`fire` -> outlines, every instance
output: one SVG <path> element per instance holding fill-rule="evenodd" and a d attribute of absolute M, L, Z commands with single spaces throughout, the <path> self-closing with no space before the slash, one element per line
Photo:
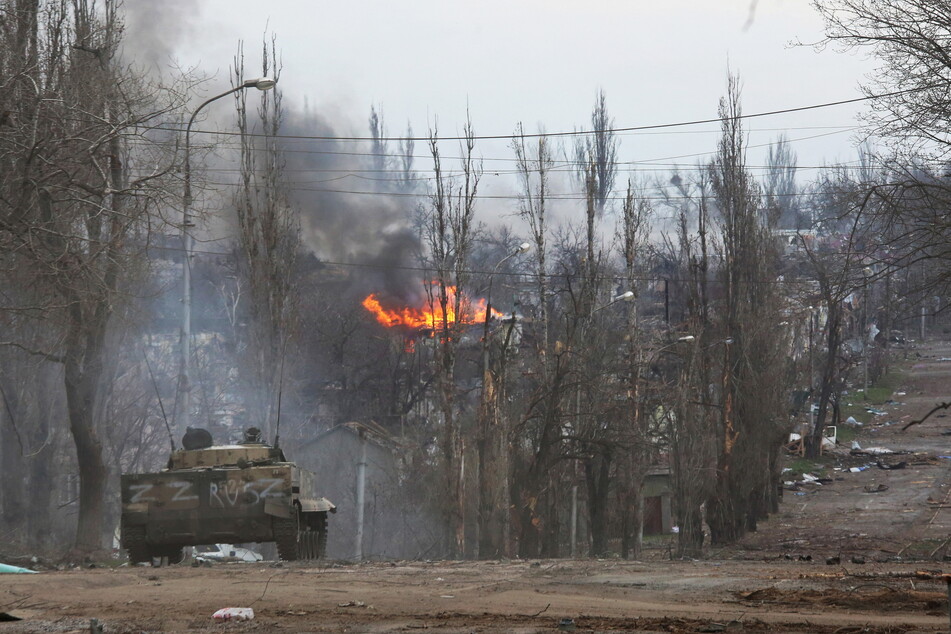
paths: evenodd
<path fill-rule="evenodd" d="M 378 322 L 387 327 L 427 328 L 434 329 L 442 327 L 446 324 L 473 324 L 482 322 L 486 319 L 487 299 L 470 300 L 461 296 L 461 314 L 456 315 L 455 308 L 457 289 L 453 286 L 447 286 L 448 302 L 445 315 L 437 298 L 432 304 L 421 307 L 408 307 L 390 308 L 384 307 L 376 294 L 372 293 L 362 301 L 362 305 L 375 316 Z M 504 314 L 492 309 L 492 317 L 501 318 Z"/>

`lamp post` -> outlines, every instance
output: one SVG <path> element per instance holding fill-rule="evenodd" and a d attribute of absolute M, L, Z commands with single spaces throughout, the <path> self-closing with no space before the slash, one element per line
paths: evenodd
<path fill-rule="evenodd" d="M 869 377 L 869 336 L 871 323 L 868 314 L 869 292 L 869 278 L 873 272 L 870 267 L 863 268 L 863 299 L 862 332 L 863 370 L 863 397 L 868 401 Z"/>
<path fill-rule="evenodd" d="M 635 297 L 635 293 L 632 291 L 626 291 L 614 297 L 607 303 L 601 306 L 597 307 L 591 311 L 592 314 L 599 311 L 604 309 L 616 303 L 621 302 L 626 302 L 633 301 Z"/>
<path fill-rule="evenodd" d="M 814 414 L 813 410 L 815 377 L 814 376 L 814 365 L 813 354 L 815 330 L 817 317 L 813 307 L 809 305 L 809 344 L 808 352 L 809 368 L 809 386 L 808 393 L 809 425 L 808 432 L 811 433 L 814 426 Z M 805 438 L 804 432 L 800 437 Z"/>
<path fill-rule="evenodd" d="M 531 248 L 531 244 L 527 242 L 521 242 L 515 250 L 507 255 L 497 262 L 489 276 L 489 283 L 487 297 L 486 324 L 488 324 L 488 319 L 491 312 L 491 294 L 494 277 L 503 263 L 515 256 L 528 252 Z"/>
<path fill-rule="evenodd" d="M 486 309 L 484 321 L 484 325 L 483 348 L 482 353 L 484 378 L 488 371 L 488 345 L 489 323 L 491 318 L 492 308 L 492 290 L 494 278 L 502 264 L 513 257 L 528 252 L 531 248 L 530 242 L 522 242 L 515 250 L 498 261 L 489 275 L 489 281 L 486 299 Z M 485 390 L 483 385 L 483 394 L 484 396 Z"/>
<path fill-rule="evenodd" d="M 184 150 L 184 182 L 182 231 L 183 251 L 183 317 L 181 337 L 181 361 L 180 388 L 182 395 L 182 427 L 187 429 L 190 422 L 190 348 L 191 326 L 191 269 L 192 238 L 189 231 L 193 224 L 191 220 L 191 207 L 192 201 L 190 159 L 190 136 L 191 128 L 199 112 L 212 102 L 242 90 L 252 88 L 264 91 L 269 90 L 276 85 L 276 79 L 263 77 L 258 79 L 248 80 L 235 87 L 203 102 L 193 111 L 186 128 Z"/>

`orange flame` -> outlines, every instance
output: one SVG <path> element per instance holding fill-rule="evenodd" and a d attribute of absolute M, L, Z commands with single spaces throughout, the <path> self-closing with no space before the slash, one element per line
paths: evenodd
<path fill-rule="evenodd" d="M 486 319 L 487 300 L 479 299 L 473 302 L 464 297 L 461 298 L 461 314 L 456 316 L 455 307 L 457 289 L 453 286 L 447 286 L 448 303 L 444 314 L 438 300 L 429 305 L 420 308 L 414 307 L 387 308 L 383 306 L 376 294 L 372 293 L 362 301 L 362 305 L 373 314 L 379 323 L 387 327 L 429 328 L 434 329 L 442 327 L 446 324 L 473 324 L 482 322 Z M 505 316 L 492 308 L 492 316 L 497 319 Z"/>

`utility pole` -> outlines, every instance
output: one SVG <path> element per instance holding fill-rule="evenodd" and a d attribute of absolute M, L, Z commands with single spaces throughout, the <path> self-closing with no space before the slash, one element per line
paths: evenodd
<path fill-rule="evenodd" d="M 276 86 L 276 80 L 266 77 L 245 81 L 240 85 L 204 101 L 194 110 L 186 127 L 184 143 L 184 154 L 183 177 L 184 182 L 183 199 L 182 241 L 183 251 L 183 306 L 181 336 L 181 351 L 179 389 L 182 396 L 182 422 L 178 431 L 185 432 L 190 423 L 191 398 L 190 363 L 192 286 L 191 277 L 192 239 L 191 230 L 194 226 L 191 216 L 192 195 L 191 190 L 190 140 L 192 126 L 199 112 L 212 102 L 242 90 L 250 88 L 266 91 Z"/>
<path fill-rule="evenodd" d="M 366 430 L 361 427 L 359 430 L 360 454 L 359 462 L 357 464 L 356 489 L 356 511 L 355 560 L 359 561 L 363 559 L 364 516 L 365 500 L 366 466 L 367 468 L 367 437 Z"/>

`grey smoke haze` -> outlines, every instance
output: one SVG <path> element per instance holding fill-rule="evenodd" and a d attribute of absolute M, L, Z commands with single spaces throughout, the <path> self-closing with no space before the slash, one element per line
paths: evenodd
<path fill-rule="evenodd" d="M 125 29 L 124 46 L 130 59 L 134 59 L 137 63 L 153 69 L 166 69 L 173 63 L 176 51 L 195 31 L 194 21 L 201 0 L 125 0 L 123 6 L 125 13 Z"/>
<path fill-rule="evenodd" d="M 420 245 L 412 226 L 412 217 L 419 198 L 414 196 L 395 196 L 394 175 L 389 173 L 365 172 L 374 157 L 354 155 L 371 151 L 366 143 L 287 139 L 283 146 L 293 202 L 300 208 L 303 242 L 320 260 L 361 265 L 352 269 L 353 279 L 367 285 L 368 291 L 384 291 L 407 299 L 422 292 L 420 272 L 405 268 L 416 266 Z M 340 128 L 326 118 L 310 112 L 291 111 L 286 116 L 282 134 L 289 136 L 341 136 Z M 374 193 L 368 194 L 346 193 L 355 191 Z"/>

